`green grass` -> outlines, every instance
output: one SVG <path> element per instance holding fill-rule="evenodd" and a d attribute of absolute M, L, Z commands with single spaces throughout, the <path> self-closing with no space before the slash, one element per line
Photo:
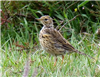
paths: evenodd
<path fill-rule="evenodd" d="M 43 51 L 41 51 L 38 49 L 34 51 L 33 49 L 32 53 L 28 53 L 24 50 L 20 51 L 18 51 L 16 46 L 12 44 L 11 47 L 8 42 L 10 42 L 10 40 L 6 41 L 3 47 L 4 49 L 2 51 L 2 55 L 1 55 L 3 63 L 2 61 L 2 69 L 3 77 L 10 77 L 8 76 L 21 77 L 23 75 L 25 63 L 28 58 L 29 55 L 30 57 L 33 62 L 31 63 L 30 64 L 29 69 L 30 67 L 29 73 L 29 77 L 32 76 L 32 75 L 36 68 L 37 70 L 37 77 L 59 77 L 57 76 L 62 77 L 70 76 L 73 77 L 73 76 L 75 77 L 79 76 L 84 77 L 91 77 L 95 76 L 99 73 L 100 73 L 100 72 L 96 71 L 96 70 L 100 70 L 100 69 L 98 69 L 97 65 L 99 65 L 100 63 L 98 58 L 100 54 L 100 52 L 99 54 L 100 49 L 96 42 L 95 44 L 95 39 L 91 39 L 93 38 L 93 35 L 87 36 L 88 35 L 84 35 L 85 38 L 83 40 L 79 40 L 79 41 L 74 37 L 75 35 L 73 34 L 72 38 L 71 36 L 71 41 L 70 41 L 73 46 L 79 50 L 82 51 L 87 54 L 92 56 L 93 57 L 97 59 L 97 61 L 95 61 L 92 59 L 88 57 L 81 55 L 73 53 L 69 55 L 67 54 L 65 54 L 65 58 L 63 64 L 61 64 L 61 58 L 59 55 L 58 58 L 57 65 L 55 67 L 53 66 L 54 62 L 54 56 L 52 56 L 47 53 Z M 77 35 L 78 37 L 82 39 L 83 36 L 79 34 L 80 35 Z M 79 45 L 78 43 L 81 41 L 81 42 Z M 29 46 L 31 47 L 31 43 Z M 96 52 L 95 54 L 93 53 Z M 98 41 L 97 39 L 96 41 Z M 99 77 L 100 75 L 98 76 Z"/>
<path fill-rule="evenodd" d="M 65 63 L 61 64 L 61 58 L 59 55 L 58 60 L 56 67 L 53 66 L 54 62 L 54 57 L 49 55 L 50 54 L 43 52 L 45 51 L 40 51 L 38 48 L 37 51 L 32 50 L 32 52 L 36 52 L 33 54 L 32 53 L 30 54 L 28 53 L 24 50 L 20 51 L 16 50 L 18 49 L 11 41 L 11 37 L 9 37 L 8 41 L 5 42 L 2 46 L 2 56 L 1 54 L 2 60 L 2 69 L 3 77 L 12 76 L 21 77 L 23 75 L 24 69 L 25 64 L 27 59 L 28 59 L 28 54 L 31 58 L 32 62 L 29 67 L 30 68 L 29 75 L 29 76 L 33 76 L 32 75 L 36 68 L 37 70 L 37 76 L 42 77 L 46 76 L 53 77 L 58 76 L 62 77 L 71 76 L 80 76 L 85 77 L 83 76 L 88 76 L 90 77 L 99 75 L 98 77 L 100 76 L 98 73 L 100 73 L 100 72 L 99 72 L 95 70 L 99 70 L 97 66 L 100 62 L 97 62 L 99 61 L 98 56 L 99 58 L 100 52 L 99 54 L 100 49 L 98 49 L 99 47 L 95 41 L 99 41 L 94 38 L 95 35 L 92 34 L 88 36 L 87 35 L 83 35 L 79 34 L 77 36 L 79 37 L 76 37 L 81 39 L 82 40 L 77 40 L 75 37 L 74 31 L 73 33 L 72 31 L 72 36 L 70 41 L 73 46 L 79 50 L 94 57 L 95 58 L 97 58 L 97 61 L 95 61 L 93 59 L 86 57 L 82 55 L 75 54 L 75 53 L 68 55 L 66 53 L 65 57 L 64 62 Z M 26 40 L 22 37 L 16 36 L 16 38 L 18 37 L 17 41 L 21 42 L 23 41 L 19 39 L 21 39 Z M 29 46 L 32 47 L 33 42 L 32 39 Z M 93 53 L 96 52 L 95 54 Z M 84 36 L 84 40 L 83 38 Z"/>

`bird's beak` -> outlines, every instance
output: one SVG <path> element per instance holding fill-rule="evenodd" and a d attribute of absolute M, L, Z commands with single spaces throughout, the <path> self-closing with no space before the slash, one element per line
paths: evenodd
<path fill-rule="evenodd" d="M 39 21 L 42 19 L 38 18 L 34 18 Z"/>

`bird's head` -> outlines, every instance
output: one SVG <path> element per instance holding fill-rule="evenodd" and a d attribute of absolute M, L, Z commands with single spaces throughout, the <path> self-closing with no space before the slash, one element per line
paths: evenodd
<path fill-rule="evenodd" d="M 46 16 L 41 16 L 40 18 L 36 18 L 37 20 L 41 22 L 44 26 L 44 27 L 48 28 L 53 27 L 53 19 L 48 15 L 44 15 Z"/>

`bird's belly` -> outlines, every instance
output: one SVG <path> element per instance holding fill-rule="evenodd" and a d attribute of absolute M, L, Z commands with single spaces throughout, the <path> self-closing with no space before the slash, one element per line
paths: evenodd
<path fill-rule="evenodd" d="M 40 44 L 42 48 L 42 49 L 49 53 L 53 55 L 55 55 L 54 51 L 55 53 L 55 49 L 53 45 L 48 41 L 44 39 L 42 39 L 40 40 Z"/>
<path fill-rule="evenodd" d="M 56 48 L 54 44 L 51 42 L 49 41 L 51 40 L 47 40 L 42 38 L 40 40 L 40 44 L 43 50 L 44 50 L 49 53 L 53 55 L 57 55 L 56 56 L 58 55 L 62 55 L 66 53 L 66 51 L 65 50 L 60 48 Z"/>

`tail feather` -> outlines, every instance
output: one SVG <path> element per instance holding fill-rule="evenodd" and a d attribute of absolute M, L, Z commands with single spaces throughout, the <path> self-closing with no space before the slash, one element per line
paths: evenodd
<path fill-rule="evenodd" d="M 93 59 L 96 59 L 91 56 L 84 53 L 77 50 L 75 50 L 73 51 L 79 54 L 87 56 Z"/>

